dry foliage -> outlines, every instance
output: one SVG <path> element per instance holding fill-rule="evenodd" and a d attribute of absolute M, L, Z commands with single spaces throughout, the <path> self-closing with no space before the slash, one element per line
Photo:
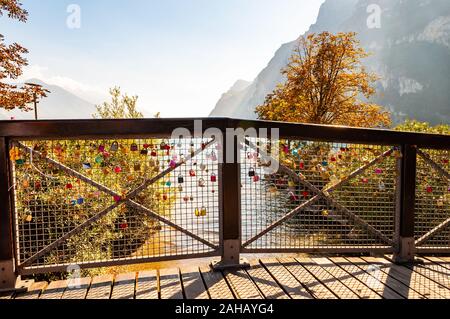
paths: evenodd
<path fill-rule="evenodd" d="M 37 86 L 31 86 L 27 85 L 20 87 L 5 82 L 5 80 L 17 80 L 22 74 L 22 70 L 29 62 L 22 56 L 28 53 L 28 50 L 17 43 L 6 44 L 4 40 L 4 36 L 0 33 L 0 108 L 4 108 L 10 110 L 17 108 L 26 111 L 32 110 L 29 104 L 36 98 L 46 97 L 46 91 Z M 18 20 L 22 22 L 26 22 L 28 14 L 17 0 L 0 0 L 0 17 L 6 13 L 9 18 Z"/>

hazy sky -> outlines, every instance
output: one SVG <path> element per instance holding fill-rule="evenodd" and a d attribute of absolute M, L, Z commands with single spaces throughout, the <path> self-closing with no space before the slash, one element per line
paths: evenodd
<path fill-rule="evenodd" d="M 267 64 L 281 44 L 294 40 L 314 23 L 322 0 L 96 0 L 21 0 L 30 15 L 28 23 L 24 24 L 1 17 L 0 29 L 6 40 L 19 42 L 30 50 L 28 57 L 30 64 L 25 73 L 24 78 L 37 77 L 45 81 L 65 87 L 94 102 L 99 102 L 110 86 L 119 85 L 125 91 L 139 96 L 139 107 L 148 117 L 160 110 L 164 117 L 185 116 L 207 116 L 221 95 L 238 79 L 253 80 Z M 69 4 L 77 4 L 81 9 L 81 27 L 76 29 L 67 28 L 68 8 Z"/>

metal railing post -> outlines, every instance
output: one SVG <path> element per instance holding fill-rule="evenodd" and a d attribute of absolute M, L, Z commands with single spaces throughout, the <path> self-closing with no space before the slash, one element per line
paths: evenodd
<path fill-rule="evenodd" d="M 9 146 L 8 139 L 4 137 L 0 137 L 0 292 L 22 292 L 28 290 L 33 281 L 31 280 L 22 281 L 15 268 L 15 259 L 13 238 L 13 215 L 10 192 L 12 183 L 11 180 L 9 162 Z"/>
<path fill-rule="evenodd" d="M 10 186 L 9 167 L 9 160 L 8 155 L 9 151 L 6 137 L 0 137 L 0 290 L 11 290 L 15 289 L 17 277 L 15 273 L 12 232 L 12 219 L 9 190 Z"/>
<path fill-rule="evenodd" d="M 247 267 L 248 263 L 244 259 L 240 258 L 241 241 L 241 167 L 239 158 L 240 154 L 240 148 L 238 144 L 238 138 L 235 136 L 227 136 L 226 127 L 223 132 L 222 161 L 219 165 L 219 185 L 220 225 L 221 235 L 220 233 L 221 260 L 213 263 L 213 270 L 221 270 L 231 268 Z M 232 149 L 228 149 L 231 144 L 228 139 L 234 138 Z"/>
<path fill-rule="evenodd" d="M 415 229 L 415 208 L 416 186 L 417 151 L 415 146 L 411 145 L 403 145 L 401 149 L 402 153 L 402 157 L 399 162 L 399 174 L 398 183 L 399 191 L 397 204 L 396 233 L 396 244 L 394 258 L 395 262 L 400 263 L 414 262 L 415 248 L 415 239 L 414 235 Z"/>

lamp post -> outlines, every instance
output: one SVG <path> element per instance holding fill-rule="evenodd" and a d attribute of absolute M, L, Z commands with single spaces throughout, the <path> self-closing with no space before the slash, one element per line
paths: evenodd
<path fill-rule="evenodd" d="M 33 98 L 34 108 L 35 120 L 38 120 L 38 101 L 37 92 L 43 92 L 50 93 L 50 91 L 43 89 L 42 85 L 31 83 L 25 83 L 25 85 L 31 87 L 33 91 Z"/>

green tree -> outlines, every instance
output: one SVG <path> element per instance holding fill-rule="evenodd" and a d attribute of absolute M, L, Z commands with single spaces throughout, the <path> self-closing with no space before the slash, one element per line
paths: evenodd
<path fill-rule="evenodd" d="M 401 131 L 418 132 L 422 133 L 437 134 L 446 135 L 450 135 L 450 125 L 445 125 L 443 124 L 432 127 L 429 123 L 416 121 L 414 120 L 409 120 L 396 127 L 396 130 Z"/>
<path fill-rule="evenodd" d="M 138 96 L 130 96 L 127 94 L 122 95 L 120 87 L 115 87 L 110 89 L 111 101 L 96 106 L 97 112 L 93 116 L 94 118 L 107 119 L 121 119 L 144 118 L 143 113 L 139 112 L 136 105 L 137 104 Z"/>

